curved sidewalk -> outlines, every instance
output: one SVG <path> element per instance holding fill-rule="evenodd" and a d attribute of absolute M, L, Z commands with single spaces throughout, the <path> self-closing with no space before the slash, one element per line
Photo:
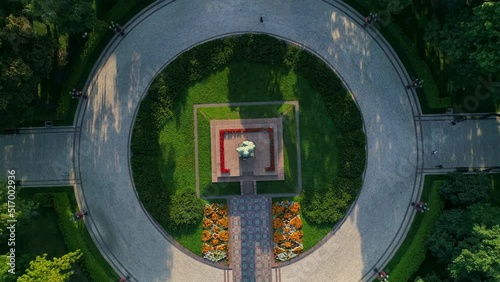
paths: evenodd
<path fill-rule="evenodd" d="M 301 45 L 322 58 L 335 69 L 354 95 L 362 112 L 367 136 L 368 157 L 363 190 L 340 228 L 315 251 L 290 265 L 280 268 L 282 281 L 343 281 L 368 280 L 373 277 L 372 267 L 381 267 L 389 258 L 404 236 L 413 214 L 408 204 L 417 197 L 421 186 L 421 178 L 416 172 L 420 163 L 418 147 L 420 130 L 413 117 L 420 112 L 416 98 L 403 87 L 409 80 L 393 52 L 373 29 L 363 30 L 360 16 L 355 14 L 341 3 L 290 1 L 212 1 L 193 0 L 156 3 L 147 11 L 125 26 L 126 36 L 115 39 L 104 54 L 87 89 L 89 97 L 76 122 L 82 132 L 77 138 L 76 164 L 81 181 L 80 198 L 83 205 L 90 213 L 87 223 L 101 250 L 117 270 L 123 273 L 128 272 L 136 281 L 223 281 L 229 277 L 224 270 L 215 268 L 189 256 L 170 242 L 145 213 L 133 188 L 129 159 L 129 143 L 132 125 L 138 104 L 155 75 L 180 53 L 204 41 L 232 34 L 251 32 L 267 33 Z M 261 15 L 264 23 L 258 22 Z"/>

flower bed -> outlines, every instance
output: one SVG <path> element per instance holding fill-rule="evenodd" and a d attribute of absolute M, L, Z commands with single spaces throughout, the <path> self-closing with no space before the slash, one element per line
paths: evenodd
<path fill-rule="evenodd" d="M 219 131 L 219 144 L 220 152 L 219 156 L 220 160 L 221 173 L 229 173 L 231 170 L 225 167 L 225 160 L 224 141 L 226 133 L 240 133 L 255 132 L 266 131 L 269 133 L 270 143 L 270 166 L 265 168 L 265 171 L 275 171 L 275 161 L 274 154 L 275 156 L 274 147 L 274 143 L 273 128 L 246 128 L 244 129 L 223 129 Z"/>
<path fill-rule="evenodd" d="M 273 223 L 272 223 L 274 231 L 273 239 L 274 243 L 274 255 L 276 261 L 286 261 L 298 255 L 303 249 L 302 239 L 303 235 L 302 231 L 300 230 L 302 226 L 302 221 L 299 214 L 300 208 L 299 202 L 289 201 L 281 201 L 273 204 L 272 210 L 273 218 Z"/>
<path fill-rule="evenodd" d="M 202 239 L 203 242 L 202 247 L 202 253 L 204 258 L 214 262 L 219 262 L 227 257 L 229 236 L 228 227 L 228 217 L 227 206 L 220 204 L 214 203 L 209 205 L 207 204 L 204 209 L 204 213 Z"/>

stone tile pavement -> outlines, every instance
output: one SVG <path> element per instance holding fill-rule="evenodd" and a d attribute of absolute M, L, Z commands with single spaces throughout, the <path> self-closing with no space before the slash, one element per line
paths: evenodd
<path fill-rule="evenodd" d="M 261 282 L 271 282 L 271 270 L 273 257 L 271 237 L 272 232 L 271 221 L 271 198 L 264 196 L 236 196 L 229 198 L 229 215 L 230 221 L 229 225 L 230 235 L 230 254 L 231 266 L 233 270 L 233 281 L 238 282 L 250 282 L 254 281 Z"/>

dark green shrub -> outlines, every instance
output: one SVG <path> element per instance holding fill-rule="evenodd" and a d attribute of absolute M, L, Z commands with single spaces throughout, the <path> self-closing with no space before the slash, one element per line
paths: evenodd
<path fill-rule="evenodd" d="M 350 203 L 351 197 L 348 193 L 330 188 L 329 191 L 323 194 L 313 190 L 312 195 L 305 192 L 306 196 L 302 201 L 303 213 L 307 220 L 317 224 L 334 223 L 342 218 Z"/>
<path fill-rule="evenodd" d="M 450 173 L 447 181 L 443 185 L 440 190 L 442 196 L 450 203 L 457 206 L 467 206 L 479 202 L 484 202 L 489 199 L 491 187 L 491 183 L 489 177 L 485 174 L 467 175 L 459 173 Z"/>
<path fill-rule="evenodd" d="M 359 129 L 343 132 L 342 133 L 337 139 L 337 147 L 340 148 L 347 148 L 352 146 L 359 147 L 363 147 L 364 149 L 366 142 L 365 135 L 363 131 Z"/>
<path fill-rule="evenodd" d="M 33 202 L 37 203 L 42 207 L 53 207 L 53 194 L 49 193 L 38 193 L 33 195 Z"/>
<path fill-rule="evenodd" d="M 428 239 L 426 243 L 430 252 L 431 252 L 433 256 L 437 257 L 441 263 L 448 264 L 459 254 L 462 247 L 458 245 L 458 242 L 462 242 L 470 236 L 473 224 L 470 212 L 464 209 L 453 209 L 451 210 L 444 211 L 439 219 L 436 223 L 435 229 L 432 234 Z"/>
<path fill-rule="evenodd" d="M 160 173 L 158 169 L 157 158 L 155 155 L 149 156 L 143 156 L 134 155 L 131 160 L 135 186 L 141 200 L 145 207 L 151 215 L 154 218 L 161 223 L 165 223 L 168 222 L 168 204 L 170 197 L 166 187 L 163 183 Z"/>
<path fill-rule="evenodd" d="M 59 227 L 64 238 L 65 243 L 69 250 L 70 251 L 75 251 L 79 248 L 83 255 L 80 263 L 92 281 L 116 281 L 117 279 L 116 275 L 108 274 L 102 267 L 103 263 L 107 262 L 101 257 L 99 261 L 95 256 L 100 256 L 99 252 L 95 253 L 88 247 L 88 243 L 92 244 L 92 242 L 86 242 L 81 232 L 87 229 L 80 230 L 82 229 L 78 225 L 83 223 L 80 221 L 71 221 L 72 216 L 75 209 L 72 207 L 69 199 L 67 193 L 53 193 L 54 207 L 59 217 Z"/>
<path fill-rule="evenodd" d="M 341 177 L 354 178 L 358 178 L 363 173 L 365 166 L 365 160 L 366 152 L 364 147 L 357 147 L 352 146 L 344 148 L 339 148 L 338 152 L 339 156 L 339 174 Z"/>
<path fill-rule="evenodd" d="M 171 197 L 169 214 L 170 224 L 173 229 L 178 229 L 184 227 L 188 227 L 197 224 L 202 221 L 203 215 L 203 204 L 200 198 L 198 198 L 193 190 L 189 189 L 183 189 Z"/>

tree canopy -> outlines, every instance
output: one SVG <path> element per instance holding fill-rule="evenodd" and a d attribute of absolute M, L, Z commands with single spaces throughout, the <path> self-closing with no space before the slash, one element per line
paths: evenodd
<path fill-rule="evenodd" d="M 27 7 L 31 14 L 42 22 L 47 23 L 53 23 L 60 33 L 67 33 L 69 34 L 83 32 L 92 29 L 96 21 L 96 17 L 92 7 L 92 1 L 88 0 L 31 0 L 30 4 Z"/>
<path fill-rule="evenodd" d="M 490 194 L 491 184 L 489 177 L 485 174 L 469 175 L 458 173 L 450 173 L 447 181 L 441 187 L 440 191 L 442 195 L 446 200 L 454 205 L 461 206 L 467 206 L 477 202 L 483 202 L 489 199 Z"/>
<path fill-rule="evenodd" d="M 10 207 L 8 201 L 8 190 L 4 187 L 7 187 L 6 183 L 0 182 L 0 199 L 0 235 L 7 231 L 7 227 L 11 224 L 6 221 L 10 219 L 17 219 L 16 228 L 16 234 L 22 234 L 26 229 L 31 217 L 31 213 L 37 206 L 36 204 L 30 201 L 26 201 L 18 197 L 18 193 L 16 190 L 15 208 L 14 212 L 9 211 Z"/>
<path fill-rule="evenodd" d="M 37 87 L 41 80 L 48 77 L 51 68 L 54 51 L 57 45 L 54 39 L 48 36 L 41 36 L 37 35 L 32 25 L 28 19 L 22 16 L 17 17 L 10 14 L 5 20 L 5 25 L 0 26 L 0 114 L 2 118 L 0 122 L 0 126 L 7 127 L 14 127 L 19 123 L 23 121 L 24 117 L 27 113 L 28 104 L 37 96 Z"/>
<path fill-rule="evenodd" d="M 462 250 L 460 254 L 454 259 L 452 264 L 449 266 L 450 276 L 454 278 L 458 281 L 500 281 L 500 226 L 496 225 L 490 228 L 480 225 L 475 225 L 473 231 L 471 241 L 474 241 L 470 248 Z"/>
<path fill-rule="evenodd" d="M 42 256 L 37 256 L 35 260 L 30 262 L 30 267 L 27 269 L 25 274 L 18 278 L 17 282 L 43 282 L 47 281 L 56 282 L 61 282 L 68 281 L 71 276 L 74 272 L 72 269 L 72 264 L 76 262 L 82 255 L 79 249 L 77 251 L 69 253 L 59 258 L 53 258 L 53 260 L 47 260 L 47 253 Z"/>
<path fill-rule="evenodd" d="M 426 29 L 426 40 L 437 43 L 447 56 L 455 62 L 460 64 L 464 62 L 476 69 L 485 72 L 496 73 L 500 71 L 500 45 L 498 41 L 500 37 L 500 2 L 487 1 L 481 4 L 476 1 L 441 1 L 443 7 L 449 11 L 442 22 L 436 21 L 432 21 Z M 469 10 L 469 6 L 478 5 Z M 472 5 L 466 6 L 466 2 Z"/>

